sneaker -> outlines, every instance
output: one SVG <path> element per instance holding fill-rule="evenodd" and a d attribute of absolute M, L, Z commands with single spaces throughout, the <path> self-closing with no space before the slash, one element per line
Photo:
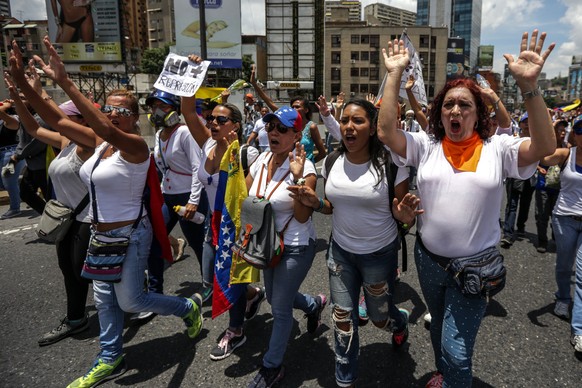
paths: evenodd
<path fill-rule="evenodd" d="M 141 312 L 133 314 L 130 317 L 130 321 L 134 322 L 139 321 L 144 321 L 150 319 L 148 318 L 153 318 L 154 315 L 155 317 L 155 313 L 151 312 Z"/>
<path fill-rule="evenodd" d="M 536 252 L 542 253 L 546 253 L 547 249 L 548 248 L 544 245 L 539 245 L 541 246 L 538 246 L 536 250 L 538 251 Z"/>
<path fill-rule="evenodd" d="M 186 247 L 188 244 L 186 240 L 178 237 L 177 241 L 177 245 L 176 247 L 172 247 L 174 251 L 175 256 L 174 258 L 174 262 L 177 262 L 185 258 L 184 252 Z"/>
<path fill-rule="evenodd" d="M 444 378 L 444 376 L 439 371 L 435 372 L 427 383 L 425 387 L 428 388 L 441 388 L 443 384 Z"/>
<path fill-rule="evenodd" d="M 202 299 L 203 304 L 204 303 L 209 300 L 212 296 L 213 292 L 213 287 L 211 286 L 209 287 L 207 287 L 203 288 L 201 295 Z"/>
<path fill-rule="evenodd" d="M 221 360 L 226 358 L 231 355 L 234 350 L 239 347 L 243 345 L 246 341 L 246 337 L 243 332 L 238 336 L 231 330 L 227 329 L 224 335 L 221 339 L 217 346 L 211 351 L 210 356 L 210 360 Z"/>
<path fill-rule="evenodd" d="M 500 244 L 500 246 L 503 248 L 510 248 L 513 243 L 512 239 L 509 237 L 505 236 L 501 239 Z"/>
<path fill-rule="evenodd" d="M 409 332 L 408 328 L 409 316 L 410 314 L 408 310 L 399 307 L 399 311 L 403 314 L 404 318 L 404 328 L 399 331 L 394 331 L 392 335 L 392 341 L 393 347 L 398 348 L 404 345 L 408 338 Z"/>
<path fill-rule="evenodd" d="M 197 337 L 200 333 L 202 328 L 203 321 L 202 316 L 200 310 L 202 303 L 202 299 L 199 294 L 195 294 L 190 298 L 186 298 L 192 303 L 192 307 L 190 311 L 183 319 L 187 327 L 188 336 L 193 339 Z"/>
<path fill-rule="evenodd" d="M 576 352 L 582 352 L 582 335 L 578 335 L 572 334 L 570 340 L 571 345 L 573 346 Z"/>
<path fill-rule="evenodd" d="M 359 326 L 365 326 L 369 321 L 369 317 L 367 313 L 367 308 L 364 296 L 361 296 L 358 307 Z"/>
<path fill-rule="evenodd" d="M 277 383 L 283 379 L 284 375 L 284 366 L 282 365 L 276 368 L 271 368 L 261 367 L 259 371 L 248 386 L 248 388 L 266 388 L 273 387 Z"/>
<path fill-rule="evenodd" d="M 423 318 L 425 323 L 430 325 L 431 321 L 432 321 L 432 317 L 430 313 L 426 313 Z"/>
<path fill-rule="evenodd" d="M 247 301 L 245 313 L 245 319 L 248 320 L 253 319 L 257 314 L 260 308 L 260 305 L 264 302 L 265 298 L 265 287 L 255 287 L 257 292 L 253 299 Z"/>
<path fill-rule="evenodd" d="M 314 298 L 317 305 L 317 307 L 315 311 L 304 316 L 307 318 L 307 331 L 310 333 L 315 333 L 317 329 L 321 324 L 321 314 L 327 303 L 327 299 L 324 294 L 320 294 Z"/>
<path fill-rule="evenodd" d="M 106 363 L 100 359 L 96 360 L 94 366 L 83 376 L 77 379 L 67 386 L 67 388 L 84 388 L 93 387 L 122 375 L 128 370 L 123 356 L 120 356 L 111 364 Z"/>
<path fill-rule="evenodd" d="M 42 336 L 38 341 L 39 346 L 44 346 L 52 344 L 72 335 L 87 330 L 89 327 L 89 323 L 88 318 L 86 315 L 81 321 L 81 322 L 75 325 L 71 325 L 67 317 L 62 320 L 59 326 L 47 333 Z"/>
<path fill-rule="evenodd" d="M 8 219 L 16 217 L 20 215 L 21 215 L 22 212 L 19 210 L 8 210 L 8 211 L 1 216 L 0 215 L 0 220 Z"/>
<path fill-rule="evenodd" d="M 562 301 L 557 301 L 555 302 L 554 313 L 555 315 L 566 320 L 570 318 L 569 305 L 569 303 L 561 302 Z"/>

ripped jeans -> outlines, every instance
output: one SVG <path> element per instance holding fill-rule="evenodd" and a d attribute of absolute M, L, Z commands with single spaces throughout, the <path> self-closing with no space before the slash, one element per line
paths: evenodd
<path fill-rule="evenodd" d="M 358 309 L 360 290 L 364 285 L 364 295 L 370 319 L 374 323 L 387 321 L 384 330 L 391 331 L 404 329 L 405 319 L 394 303 L 392 294 L 394 289 L 398 259 L 398 239 L 378 251 L 367 254 L 355 254 L 342 249 L 332 238 L 328 252 L 327 262 L 329 275 L 332 309 L 332 318 L 334 322 L 335 356 L 335 371 L 336 383 L 341 387 L 348 387 L 356 381 L 358 373 L 359 340 L 358 331 Z M 350 323 L 350 331 L 342 330 L 338 327 L 338 323 Z M 383 285 L 375 289 L 370 286 Z M 342 315 L 339 311 L 346 312 Z"/>

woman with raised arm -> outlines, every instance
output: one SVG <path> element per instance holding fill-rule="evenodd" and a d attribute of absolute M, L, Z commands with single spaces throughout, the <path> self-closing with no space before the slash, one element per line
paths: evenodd
<path fill-rule="evenodd" d="M 68 95 L 97 136 L 105 141 L 97 147 L 95 153 L 81 166 L 80 175 L 85 185 L 91 188 L 91 211 L 92 217 L 91 240 L 98 233 L 111 238 L 129 238 L 129 243 L 123 264 L 120 282 L 115 283 L 97 280 L 93 282 L 95 304 L 99 314 L 101 351 L 88 372 L 71 383 L 69 387 L 90 387 L 119 376 L 127 370 L 123 354 L 123 332 L 124 312 L 134 312 L 151 311 L 160 315 L 174 315 L 183 319 L 188 329 L 188 337 L 195 338 L 200 333 L 202 325 L 200 310 L 201 300 L 197 294 L 193 299 L 144 292 L 143 288 L 145 271 L 152 239 L 152 227 L 143 204 L 143 195 L 150 162 L 149 146 L 140 135 L 137 123 L 139 116 L 138 100 L 131 92 L 124 90 L 115 90 L 109 93 L 101 112 L 83 95 L 68 76 L 63 63 L 50 41 L 45 37 L 44 42 L 49 54 L 48 65 L 38 56 L 33 57 L 48 77 L 55 81 Z"/>
<path fill-rule="evenodd" d="M 84 119 L 72 101 L 68 101 L 57 107 L 47 96 L 40 83 L 40 78 L 33 66 L 29 66 L 29 74 L 25 75 L 20 51 L 15 44 L 10 59 L 10 76 L 4 77 L 17 113 L 24 128 L 31 136 L 61 151 L 49 165 L 48 172 L 56 199 L 71 209 L 78 209 L 76 217 L 64 238 L 56 243 L 56 251 L 60 270 L 63 275 L 67 304 L 66 314 L 57 327 L 43 335 L 38 341 L 39 346 L 49 345 L 90 328 L 86 310 L 86 303 L 89 282 L 80 276 L 90 238 L 89 200 L 87 187 L 82 181 L 79 174 L 81 166 L 94 152 L 97 142 L 95 134 L 87 127 Z M 35 111 L 42 112 L 55 131 L 42 128 L 21 99 L 16 86 L 18 86 Z M 61 120 L 71 120 L 70 126 L 76 125 L 86 136 L 78 136 L 76 142 L 57 131 L 64 126 L 57 124 Z M 76 133 L 64 127 L 63 133 Z"/>
<path fill-rule="evenodd" d="M 198 170 L 198 177 L 204 186 L 208 197 L 210 215 L 214 212 L 218 187 L 221 160 L 230 143 L 238 139 L 242 145 L 242 115 L 239 109 L 233 104 L 219 104 L 215 106 L 205 125 L 195 111 L 196 96 L 182 98 L 182 112 L 187 125 L 192 135 L 202 150 L 202 156 L 200 166 Z M 224 359 L 230 356 L 235 349 L 243 345 L 247 341 L 244 332 L 244 320 L 253 318 L 259 310 L 260 305 L 265 299 L 265 293 L 263 288 L 248 285 L 246 294 L 242 294 L 229 310 L 229 325 L 221 339 L 215 348 L 211 350 L 210 358 L 215 361 Z M 212 231 L 209 227 L 203 249 L 203 286 L 207 291 L 202 293 L 211 295 L 213 285 L 216 248 L 212 240 Z M 246 167 L 242 159 L 241 164 L 246 171 L 253 164 L 259 154 L 258 150 L 251 146 L 246 146 L 239 154 L 246 153 Z M 200 62 L 201 58 L 195 55 L 190 55 L 189 59 L 194 62 Z"/>
<path fill-rule="evenodd" d="M 534 173 L 538 162 L 541 158 L 554 152 L 556 145 L 555 136 L 546 106 L 537 83 L 542 68 L 554 45 L 542 52 L 546 34 L 534 29 L 530 41 L 528 33 L 523 33 L 519 58 L 505 54 L 509 69 L 522 92 L 531 123 L 531 138 L 515 138 L 508 136 L 489 136 L 489 113 L 487 102 L 476 83 L 469 79 L 457 79 L 448 82 L 435 98 L 427 132 L 409 133 L 398 129 L 397 102 L 402 73 L 409 62 L 409 57 L 402 41 L 389 42 L 387 50 L 383 50 L 384 62 L 388 75 L 379 117 L 378 136 L 391 150 L 395 163 L 400 166 L 413 166 L 418 169 L 417 184 L 424 214 L 419 216 L 415 249 L 415 258 L 421 287 L 432 318 L 430 330 L 437 371 L 427 384 L 431 387 L 469 387 L 472 382 L 472 357 L 477 333 L 487 305 L 486 297 L 472 298 L 464 296 L 453 275 L 448 269 L 452 258 L 480 257 L 488 253 L 498 255 L 497 245 L 500 239 L 499 212 L 504 191 L 503 180 L 508 177 L 526 179 Z"/>

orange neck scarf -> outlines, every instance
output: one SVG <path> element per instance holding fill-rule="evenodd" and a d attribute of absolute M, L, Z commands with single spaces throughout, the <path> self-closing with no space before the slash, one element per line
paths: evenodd
<path fill-rule="evenodd" d="M 442 142 L 443 151 L 446 158 L 453 167 L 458 170 L 468 172 L 476 172 L 477 166 L 480 159 L 483 143 L 477 132 L 474 132 L 470 138 L 460 142 L 454 142 L 445 136 Z"/>

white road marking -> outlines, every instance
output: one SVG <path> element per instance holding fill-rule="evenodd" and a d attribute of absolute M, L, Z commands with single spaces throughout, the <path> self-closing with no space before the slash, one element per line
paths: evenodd
<path fill-rule="evenodd" d="M 19 232 L 21 231 L 30 230 L 37 227 L 38 224 L 33 224 L 31 225 L 26 225 L 18 228 L 6 230 L 4 231 L 0 231 L 0 235 L 7 235 Z"/>

